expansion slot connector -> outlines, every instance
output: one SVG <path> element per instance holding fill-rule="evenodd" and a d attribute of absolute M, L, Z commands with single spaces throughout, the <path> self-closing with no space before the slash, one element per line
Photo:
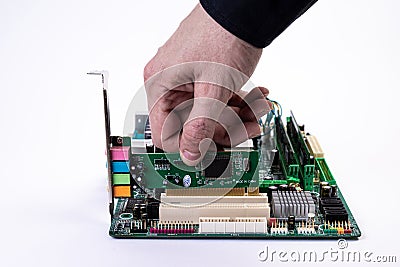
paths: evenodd
<path fill-rule="evenodd" d="M 199 217 L 225 217 L 233 219 L 239 217 L 262 217 L 267 219 L 269 218 L 270 210 L 268 202 L 267 194 L 263 194 L 247 196 L 167 196 L 164 192 L 161 195 L 161 202 L 159 210 L 160 222 L 167 221 L 191 221 L 195 223 L 199 223 Z"/>

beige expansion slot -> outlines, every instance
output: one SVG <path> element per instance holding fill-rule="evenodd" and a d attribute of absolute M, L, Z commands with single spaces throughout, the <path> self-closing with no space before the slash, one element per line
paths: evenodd
<path fill-rule="evenodd" d="M 315 158 L 324 158 L 324 153 L 316 137 L 312 135 L 307 135 L 309 134 L 305 135 L 306 140 L 306 144 L 311 153 L 314 157 Z"/>
<path fill-rule="evenodd" d="M 224 217 L 232 219 L 239 217 L 260 217 L 268 219 L 269 218 L 270 210 L 267 195 L 265 194 L 238 196 L 167 196 L 164 192 L 161 195 L 161 203 L 159 208 L 160 222 L 167 221 L 192 221 L 195 223 L 199 223 L 199 217 Z"/>
<path fill-rule="evenodd" d="M 264 217 L 248 217 L 242 218 L 238 217 L 234 219 L 227 217 L 199 217 L 199 233 L 267 233 L 267 219 Z"/>

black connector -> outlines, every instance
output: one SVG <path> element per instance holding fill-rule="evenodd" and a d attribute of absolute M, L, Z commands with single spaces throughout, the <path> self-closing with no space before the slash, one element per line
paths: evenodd
<path fill-rule="evenodd" d="M 348 219 L 348 213 L 342 201 L 339 197 L 327 197 L 325 198 L 320 198 L 320 210 L 324 215 L 325 221 L 331 221 L 329 222 L 340 221 L 347 221 Z"/>

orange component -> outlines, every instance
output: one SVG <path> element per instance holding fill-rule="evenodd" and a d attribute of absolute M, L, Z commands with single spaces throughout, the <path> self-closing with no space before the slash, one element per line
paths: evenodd
<path fill-rule="evenodd" d="M 130 186 L 115 186 L 113 187 L 114 197 L 131 197 L 131 191 Z"/>

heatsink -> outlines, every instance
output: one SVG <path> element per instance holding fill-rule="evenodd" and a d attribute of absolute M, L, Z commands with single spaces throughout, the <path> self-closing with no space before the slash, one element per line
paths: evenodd
<path fill-rule="evenodd" d="M 300 191 L 302 192 L 294 191 L 273 191 L 272 194 L 271 206 L 273 213 L 274 217 L 279 218 L 288 218 L 288 216 L 293 215 L 298 219 L 307 219 L 309 213 L 315 213 L 316 207 L 310 191 Z"/>

